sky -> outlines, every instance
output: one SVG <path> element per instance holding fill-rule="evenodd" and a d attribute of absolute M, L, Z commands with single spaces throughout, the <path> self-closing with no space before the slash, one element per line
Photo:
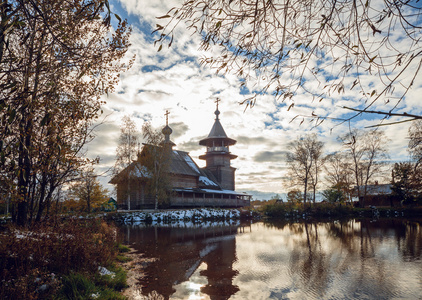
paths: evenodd
<path fill-rule="evenodd" d="M 208 135 L 214 122 L 215 101 L 217 97 L 222 100 L 219 104 L 220 120 L 228 136 L 237 140 L 237 144 L 231 147 L 231 152 L 239 157 L 231 162 L 236 169 L 236 191 L 248 191 L 257 199 L 269 199 L 272 195 L 286 193 L 290 188 L 283 180 L 286 175 L 286 154 L 289 142 L 309 133 L 317 133 L 320 140 L 325 143 L 325 154 L 341 150 L 337 137 L 348 132 L 350 128 L 362 128 L 379 123 L 377 117 L 370 115 L 354 119 L 352 123 L 344 123 L 328 120 L 317 127 L 305 120 L 301 125 L 301 117 L 291 121 L 297 114 L 315 112 L 331 116 L 340 117 L 351 113 L 340 107 L 346 104 L 352 106 L 356 101 L 352 90 L 340 95 L 335 95 L 318 103 L 310 101 L 308 95 L 297 95 L 294 107 L 288 111 L 286 103 L 277 102 L 271 95 L 261 95 L 253 109 L 247 109 L 239 103 L 251 95 L 248 90 L 240 88 L 241 79 L 232 74 L 217 75 L 213 69 L 200 65 L 199 59 L 207 54 L 199 50 L 199 37 L 186 30 L 183 24 L 177 29 L 174 41 L 171 48 L 165 47 L 158 53 L 158 45 L 153 46 L 155 38 L 151 33 L 159 21 L 155 18 L 166 14 L 171 7 L 179 5 L 179 1 L 175 0 L 164 1 L 126 0 L 110 0 L 111 10 L 122 18 L 127 18 L 132 29 L 131 44 L 127 54 L 127 60 L 135 55 L 134 64 L 129 71 L 122 73 L 115 92 L 103 97 L 106 103 L 103 107 L 102 124 L 96 131 L 96 139 L 87 145 L 87 157 L 100 157 L 100 162 L 96 169 L 99 174 L 101 183 L 111 191 L 114 187 L 107 182 L 111 179 L 111 172 L 107 172 L 114 164 L 117 145 L 123 116 L 128 115 L 134 120 L 140 131 L 143 123 L 147 121 L 157 128 L 165 127 L 165 111 L 169 110 L 169 125 L 173 131 L 171 139 L 176 145 L 176 149 L 188 152 L 200 167 L 204 167 L 206 163 L 198 158 L 206 149 L 199 145 L 199 141 Z M 388 148 L 391 162 L 408 160 L 407 139 L 408 123 L 392 126 L 383 126 L 388 140 Z M 414 85 L 400 105 L 399 110 L 422 115 L 422 103 L 419 96 L 422 92 L 422 82 L 420 74 L 414 81 Z"/>

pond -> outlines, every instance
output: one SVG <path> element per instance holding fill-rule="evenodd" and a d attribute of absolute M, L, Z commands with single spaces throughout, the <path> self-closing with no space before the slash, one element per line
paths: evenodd
<path fill-rule="evenodd" d="M 127 244 L 138 250 L 141 256 L 146 259 L 143 279 L 139 281 L 143 295 L 158 294 L 167 299 L 422 299 L 422 220 L 413 220 L 391 219 L 374 221 L 370 220 L 356 220 L 324 222 L 284 223 L 271 223 L 263 222 L 242 224 L 233 222 L 207 223 L 200 225 L 189 224 L 174 226 L 162 226 L 128 225 L 120 227 L 120 233 Z"/>

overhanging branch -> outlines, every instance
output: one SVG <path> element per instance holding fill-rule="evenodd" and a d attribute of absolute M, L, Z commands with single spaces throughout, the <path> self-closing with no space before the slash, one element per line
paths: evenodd
<path fill-rule="evenodd" d="M 408 118 L 412 118 L 412 120 L 405 120 L 408 121 L 416 120 L 418 119 L 422 119 L 422 115 L 417 115 L 406 113 L 407 112 L 402 113 L 398 113 L 379 111 L 374 111 L 358 109 L 344 106 L 342 108 L 354 111 L 361 113 L 367 113 L 384 115 L 389 116 L 399 116 Z"/>

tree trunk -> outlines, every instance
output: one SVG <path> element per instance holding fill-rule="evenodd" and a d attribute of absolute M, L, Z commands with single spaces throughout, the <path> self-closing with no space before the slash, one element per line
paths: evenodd
<path fill-rule="evenodd" d="M 304 188 L 304 207 L 306 206 L 307 194 L 308 177 L 308 176 L 305 177 Z"/>
<path fill-rule="evenodd" d="M 128 188 L 127 192 L 128 190 L 127 199 L 127 210 L 131 210 L 130 204 L 131 198 L 130 183 L 130 179 L 128 174 Z"/>
<path fill-rule="evenodd" d="M 17 224 L 24 227 L 27 223 L 28 193 L 28 188 L 30 168 L 30 162 L 28 150 L 31 145 L 30 137 L 28 133 L 31 126 L 31 121 L 28 121 L 24 128 L 21 127 L 21 136 L 25 137 L 23 144 L 22 138 L 19 144 L 19 155 L 18 164 L 20 172 L 19 171 L 18 186 L 18 197 Z"/>

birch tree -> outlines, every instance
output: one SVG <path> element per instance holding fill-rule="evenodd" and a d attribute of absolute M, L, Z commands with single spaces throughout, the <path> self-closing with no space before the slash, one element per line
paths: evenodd
<path fill-rule="evenodd" d="M 342 192 L 346 196 L 349 201 L 351 201 L 351 195 L 353 179 L 353 175 L 350 161 L 347 156 L 345 152 L 337 152 L 331 154 L 327 156 L 325 166 L 324 164 L 325 178 L 328 183 L 329 183 L 330 187 L 334 188 Z"/>
<path fill-rule="evenodd" d="M 420 167 L 422 163 L 422 121 L 418 120 L 411 125 L 409 129 L 409 140 L 408 149 L 410 153 L 412 160 L 416 163 L 416 167 Z"/>
<path fill-rule="evenodd" d="M 147 186 L 150 194 L 154 195 L 154 206 L 156 210 L 160 206 L 166 206 L 170 196 L 171 187 L 169 170 L 170 166 L 171 148 L 165 147 L 164 142 L 165 142 L 163 132 L 153 129 L 150 123 L 145 123 L 142 129 L 143 135 L 145 142 L 140 160 L 141 164 L 147 168 L 150 174 Z"/>
<path fill-rule="evenodd" d="M 409 140 L 408 149 L 410 154 L 411 160 L 408 164 L 400 164 L 393 174 L 400 177 L 400 174 L 404 178 L 407 171 L 409 178 L 411 187 L 413 191 L 412 194 L 414 199 L 421 200 L 422 196 L 422 121 L 418 120 L 412 124 L 409 128 Z M 396 182 L 403 179 L 399 178 Z M 393 178 L 393 185 L 394 183 L 394 176 Z"/>
<path fill-rule="evenodd" d="M 133 161 L 137 160 L 137 156 L 139 149 L 139 133 L 133 120 L 128 116 L 124 116 L 122 120 L 122 124 L 120 130 L 120 135 L 117 148 L 116 149 L 116 162 L 114 168 L 114 173 L 117 174 L 129 166 Z M 127 199 L 127 207 L 130 211 L 131 196 L 130 185 L 131 183 L 130 172 L 126 172 L 127 177 L 126 179 L 127 185 L 127 189 L 125 192 Z"/>
<path fill-rule="evenodd" d="M 292 184 L 301 187 L 303 190 L 303 199 L 305 205 L 307 200 L 310 201 L 308 198 L 309 189 L 311 188 L 313 192 L 313 200 L 315 203 L 315 195 L 318 182 L 319 171 L 321 170 L 322 162 L 322 151 L 324 144 L 318 140 L 316 134 L 311 134 L 301 137 L 289 144 L 289 148 L 290 152 L 287 153 L 288 177 L 288 184 Z"/>
<path fill-rule="evenodd" d="M 368 131 L 354 129 L 351 132 L 340 138 L 347 152 L 351 165 L 351 170 L 354 176 L 354 182 L 356 185 L 357 193 L 360 207 L 364 207 L 365 203 L 365 198 L 368 192 L 368 185 L 373 181 L 383 175 L 383 167 L 388 156 L 387 148 L 386 147 L 388 140 L 383 131 L 376 129 Z"/>
<path fill-rule="evenodd" d="M 127 115 L 122 118 L 122 123 L 120 129 L 120 134 L 117 148 L 116 149 L 116 161 L 114 169 L 116 174 L 128 166 L 132 162 L 137 159 L 137 154 L 139 150 L 139 145 L 140 139 L 139 135 L 140 133 L 137 128 L 135 122 Z"/>

